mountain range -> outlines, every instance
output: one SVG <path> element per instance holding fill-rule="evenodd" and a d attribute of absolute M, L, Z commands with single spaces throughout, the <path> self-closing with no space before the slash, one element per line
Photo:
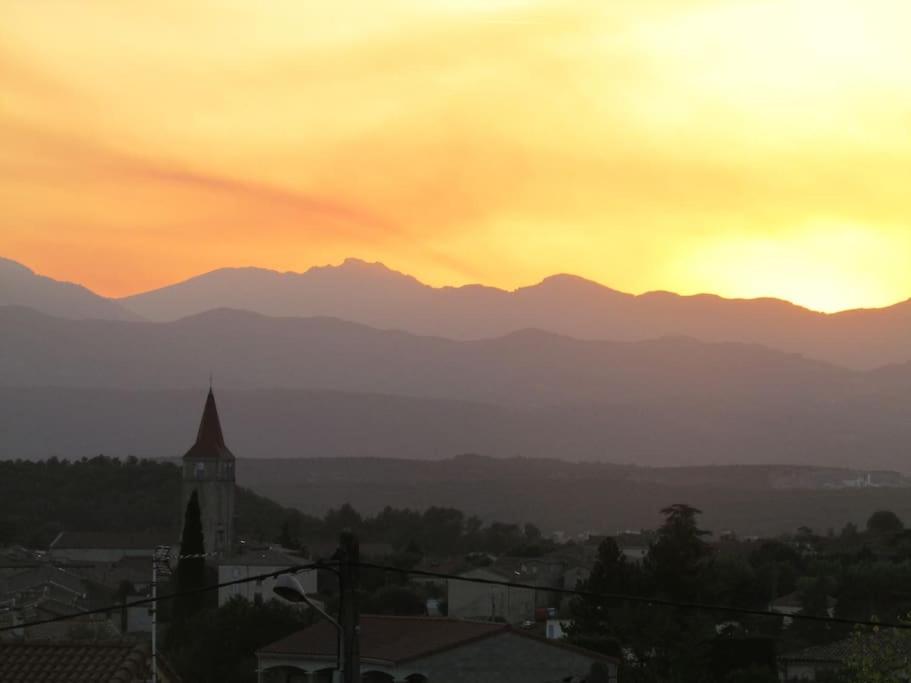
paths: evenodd
<path fill-rule="evenodd" d="M 117 302 L 98 295 L 81 285 L 56 280 L 37 274 L 26 266 L 11 260 L 0 257 L 0 305 L 24 306 L 33 308 L 51 315 L 77 319 L 91 318 L 121 320 L 135 320 L 141 318 Z"/>
<path fill-rule="evenodd" d="M 911 393 L 911 365 L 859 372 L 759 346 L 669 338 L 640 342 L 582 341 L 539 331 L 521 331 L 495 339 L 461 341 L 382 330 L 331 318 L 274 318 L 243 311 L 222 309 L 166 323 L 55 318 L 20 306 L 0 308 L 0 430 L 4 435 L 2 457 L 131 453 L 164 458 L 181 453 L 194 430 L 209 372 L 214 374 L 226 429 L 233 430 L 232 448 L 246 458 L 355 456 L 431 458 L 466 452 L 647 464 L 786 463 L 904 470 L 911 432 L 906 400 Z"/>
<path fill-rule="evenodd" d="M 0 457 L 78 456 L 99 454 L 175 457 L 195 430 L 205 386 L 213 375 L 233 449 L 246 458 L 362 456 L 433 460 L 464 453 L 655 465 L 778 463 L 904 470 L 911 437 L 911 347 L 908 331 L 909 303 L 883 309 L 824 315 L 775 300 L 736 301 L 709 296 L 684 297 L 663 293 L 633 296 L 563 275 L 514 292 L 479 287 L 431 288 L 378 264 L 351 261 L 294 275 L 247 269 L 219 271 L 155 292 L 113 302 L 76 285 L 47 279 L 11 261 L 0 263 Z"/>
<path fill-rule="evenodd" d="M 776 299 L 729 299 L 707 294 L 684 296 L 662 291 L 630 295 L 572 275 L 554 275 L 535 285 L 510 291 L 478 285 L 434 288 L 377 263 L 349 259 L 337 266 L 314 267 L 302 273 L 284 273 L 256 268 L 222 268 L 170 286 L 117 300 L 105 299 L 76 286 L 45 279 L 10 261 L 0 262 L 0 304 L 29 306 L 50 314 L 74 318 L 142 319 L 167 322 L 221 308 L 241 309 L 270 316 L 293 317 L 329 316 L 378 328 L 460 340 L 494 338 L 529 328 L 585 340 L 640 341 L 669 336 L 684 336 L 708 342 L 736 342 L 761 345 L 855 369 L 868 369 L 911 360 L 911 300 L 884 308 L 823 314 Z M 79 306 L 65 299 L 64 293 L 78 290 L 81 296 Z M 51 285 L 58 287 L 59 296 L 47 292 Z"/>

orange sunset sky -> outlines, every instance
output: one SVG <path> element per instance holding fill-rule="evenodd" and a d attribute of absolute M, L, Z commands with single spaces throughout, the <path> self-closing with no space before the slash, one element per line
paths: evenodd
<path fill-rule="evenodd" d="M 0 0 L 0 253 L 53 277 L 78 281 L 105 295 L 127 295 L 229 264 L 298 270 L 351 256 L 380 261 L 435 285 L 480 282 L 513 289 L 556 272 L 572 272 L 626 291 L 716 292 L 728 296 L 774 295 L 822 310 L 889 304 L 911 296 L 911 5 L 905 0 L 426 0 L 404 1 L 214 0 Z"/>

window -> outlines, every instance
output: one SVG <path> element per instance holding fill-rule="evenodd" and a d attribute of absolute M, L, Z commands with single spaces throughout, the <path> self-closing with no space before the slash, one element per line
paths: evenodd
<path fill-rule="evenodd" d="M 205 464 L 200 462 L 201 463 L 196 463 L 195 468 L 195 480 L 201 480 L 205 478 Z"/>

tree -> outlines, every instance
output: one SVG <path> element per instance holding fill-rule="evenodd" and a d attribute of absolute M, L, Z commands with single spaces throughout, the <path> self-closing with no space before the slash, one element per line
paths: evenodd
<path fill-rule="evenodd" d="M 199 683 L 253 683 L 257 680 L 255 652 L 264 645 L 284 637 L 310 624 L 312 615 L 273 600 L 256 606 L 238 595 L 219 608 L 203 610 L 188 620 L 185 629 L 194 637 L 182 639 L 169 649 L 169 660 L 174 664 L 183 680 Z"/>
<path fill-rule="evenodd" d="M 889 510 L 881 510 L 873 513 L 867 521 L 866 526 L 868 532 L 878 535 L 888 535 L 900 533 L 904 528 L 903 522 L 895 513 Z"/>
<path fill-rule="evenodd" d="M 798 582 L 801 606 L 800 615 L 819 617 L 829 616 L 829 601 L 830 581 L 824 576 L 809 576 L 801 578 Z M 832 624 L 818 621 L 798 620 L 791 626 L 791 635 L 812 644 L 820 644 L 837 638 L 838 631 Z"/>
<path fill-rule="evenodd" d="M 349 530 L 358 532 L 363 524 L 363 517 L 347 502 L 337 509 L 331 509 L 325 514 L 323 522 L 323 532 L 326 537 L 337 538 L 339 533 L 345 530 Z"/>
<path fill-rule="evenodd" d="M 456 547 L 463 532 L 464 516 L 459 509 L 431 506 L 422 514 L 423 536 L 421 540 L 421 546 L 429 551 L 445 551 Z"/>
<path fill-rule="evenodd" d="M 568 636 L 578 645 L 613 654 L 621 643 L 631 663 L 626 675 L 631 681 L 697 681 L 706 663 L 705 645 L 714 634 L 714 621 L 703 615 L 672 608 L 619 599 L 579 598 L 572 603 L 573 620 Z M 701 537 L 707 533 L 699 529 L 696 523 L 697 509 L 684 505 L 674 505 L 662 511 L 666 518 L 642 566 L 628 562 L 615 540 L 608 538 L 600 544 L 598 558 L 588 580 L 581 582 L 580 589 L 592 593 L 666 597 L 690 601 L 703 591 L 702 582 L 708 580 L 709 549 Z"/>
<path fill-rule="evenodd" d="M 386 614 L 403 616 L 414 615 L 426 615 L 426 600 L 409 586 L 397 585 L 389 585 L 380 588 L 371 594 L 362 596 L 360 609 L 366 613 L 375 614 Z"/>
<path fill-rule="evenodd" d="M 530 542 L 537 542 L 542 539 L 543 535 L 539 527 L 531 523 L 524 523 L 524 535 L 526 540 Z"/>
<path fill-rule="evenodd" d="M 300 548 L 301 544 L 299 535 L 296 529 L 292 528 L 295 526 L 293 519 L 287 519 L 282 522 L 281 531 L 277 540 L 280 546 L 290 549 L 296 550 Z"/>
<path fill-rule="evenodd" d="M 602 594 L 622 594 L 635 591 L 638 587 L 635 578 L 636 568 L 627 561 L 615 539 L 608 537 L 601 542 L 598 549 L 598 557 L 588 578 L 580 582 L 579 589 L 586 592 Z M 622 602 L 610 600 L 577 599 L 572 604 L 573 621 L 570 630 L 570 636 L 578 636 L 596 634 L 616 637 L 621 635 L 622 624 L 615 623 L 616 610 L 623 608 Z"/>
<path fill-rule="evenodd" d="M 176 573 L 176 586 L 178 594 L 201 590 L 205 585 L 205 551 L 204 538 L 201 521 L 201 513 L 197 493 L 194 489 L 186 507 L 180 547 L 180 556 Z M 175 598 L 174 612 L 176 620 L 186 620 L 198 612 L 203 604 L 203 596 L 200 592 Z"/>
<path fill-rule="evenodd" d="M 652 573 L 658 592 L 672 599 L 684 601 L 693 601 L 698 599 L 700 594 L 701 576 L 710 555 L 710 549 L 703 539 L 709 532 L 699 529 L 695 518 L 702 511 L 685 504 L 675 504 L 661 510 L 666 520 L 658 531 L 656 540 L 649 549 L 646 559 L 646 565 Z"/>
<path fill-rule="evenodd" d="M 855 683 L 896 683 L 907 680 L 907 674 L 911 652 L 911 631 L 891 628 L 885 629 L 875 627 L 871 630 L 857 630 L 851 637 L 846 667 L 850 675 L 850 680 Z"/>

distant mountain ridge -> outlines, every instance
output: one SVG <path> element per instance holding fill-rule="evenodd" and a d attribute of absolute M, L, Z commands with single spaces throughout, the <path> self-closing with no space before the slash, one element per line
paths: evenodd
<path fill-rule="evenodd" d="M 462 341 L 383 330 L 333 318 L 275 318 L 240 310 L 220 309 L 166 323 L 61 319 L 19 307 L 0 307 L 0 384 L 8 386 L 68 386 L 138 388 L 195 388 L 214 370 L 221 386 L 240 388 L 313 388 L 474 401 L 521 406 L 565 406 L 635 399 L 691 400 L 695 394 L 723 397 L 771 395 L 784 403 L 843 395 L 865 380 L 866 375 L 821 362 L 755 345 L 732 343 L 708 343 L 686 338 L 665 338 L 638 342 L 584 341 L 537 330 L 520 330 L 498 338 Z"/>
<path fill-rule="evenodd" d="M 868 369 L 911 360 L 911 300 L 888 307 L 823 314 L 777 299 L 729 299 L 707 294 L 683 296 L 664 291 L 630 295 L 572 275 L 554 275 L 537 284 L 509 291 L 481 285 L 435 288 L 380 264 L 349 258 L 340 265 L 315 267 L 302 273 L 280 272 L 259 268 L 223 268 L 163 288 L 113 301 L 96 295 L 82 287 L 41 277 L 12 261 L 0 260 L 0 305 L 25 305 L 48 314 L 72 318 L 135 319 L 171 321 L 221 308 L 241 309 L 269 316 L 292 317 L 333 317 L 382 329 L 460 340 L 495 338 L 524 329 L 537 329 L 579 339 L 623 341 L 638 341 L 679 335 L 708 342 L 736 342 L 761 345 L 855 369 Z"/>
<path fill-rule="evenodd" d="M 463 452 L 646 464 L 779 463 L 906 470 L 911 428 L 907 407 L 911 389 L 911 364 L 874 371 L 855 371 L 754 345 L 707 343 L 681 337 L 635 342 L 582 341 L 538 331 L 519 331 L 494 340 L 458 341 L 379 330 L 333 318 L 271 318 L 243 311 L 219 310 L 168 323 L 60 319 L 15 307 L 0 309 L 0 457 L 82 456 L 98 453 L 168 457 L 185 449 L 194 431 L 210 370 L 214 373 L 226 437 L 240 458 L 362 456 L 431 459 Z"/>
<path fill-rule="evenodd" d="M 623 293 L 582 278 L 566 274 L 548 277 L 538 284 L 510 291 L 479 285 L 434 288 L 379 264 L 350 259 L 338 266 L 314 267 L 302 273 L 285 273 L 255 268 L 220 269 L 161 289 L 121 299 L 119 303 L 145 319 L 167 321 L 222 307 L 243 309 L 273 316 L 331 316 L 379 328 L 457 339 L 493 338 L 521 329 L 534 328 L 581 339 L 635 341 L 666 336 L 688 336 L 699 340 L 754 343 L 855 368 L 868 368 L 911 360 L 911 300 L 886 308 L 849 311 L 827 315 L 775 299 L 728 299 L 708 294 L 685 296 L 660 291 L 637 295 Z"/>
<path fill-rule="evenodd" d="M 89 318 L 123 320 L 137 320 L 141 317 L 114 301 L 97 295 L 81 285 L 56 280 L 39 275 L 20 263 L 0 257 L 0 306 L 26 306 L 51 315 L 76 319 Z"/>

